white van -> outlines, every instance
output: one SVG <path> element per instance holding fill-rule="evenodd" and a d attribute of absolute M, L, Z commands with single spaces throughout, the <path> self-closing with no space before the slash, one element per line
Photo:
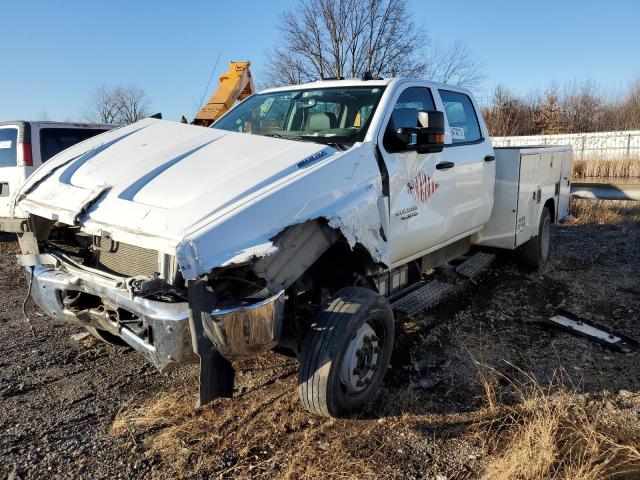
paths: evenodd
<path fill-rule="evenodd" d="M 11 200 L 12 196 L 36 168 L 55 155 L 71 146 L 105 131 L 112 129 L 115 125 L 105 124 L 75 123 L 44 121 L 5 121 L 0 123 L 0 231 L 21 231 L 21 224 L 24 218 L 11 218 Z"/>

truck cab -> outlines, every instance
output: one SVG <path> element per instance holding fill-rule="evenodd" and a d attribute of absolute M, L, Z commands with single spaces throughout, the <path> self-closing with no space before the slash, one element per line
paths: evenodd
<path fill-rule="evenodd" d="M 379 151 L 389 174 L 389 194 L 391 253 L 392 267 L 401 265 L 475 233 L 487 222 L 492 211 L 495 170 L 494 154 L 484 122 L 470 92 L 459 88 L 420 81 L 403 81 L 394 86 L 376 138 Z M 419 110 L 444 112 L 444 140 L 441 151 L 419 151 L 397 140 L 399 129 L 415 127 Z"/>
<path fill-rule="evenodd" d="M 454 287 L 434 277 L 433 269 L 449 262 L 459 265 L 460 276 L 468 275 L 490 259 L 495 249 L 520 250 L 528 267 L 542 267 L 550 255 L 550 225 L 566 215 L 566 171 L 570 171 L 571 151 L 494 150 L 477 104 L 468 90 L 418 79 L 383 79 L 375 80 L 328 80 L 268 90 L 248 97 L 207 128 L 149 118 L 73 146 L 37 170 L 16 195 L 17 206 L 28 213 L 28 231 L 20 235 L 20 262 L 25 266 L 34 300 L 53 318 L 80 324 L 101 340 L 126 343 L 162 370 L 178 363 L 196 362 L 200 368 L 199 404 L 233 393 L 233 362 L 271 350 L 299 357 L 299 394 L 306 409 L 324 416 L 342 416 L 371 400 L 385 376 L 393 348 L 395 323 L 402 315 L 415 315 Z"/>

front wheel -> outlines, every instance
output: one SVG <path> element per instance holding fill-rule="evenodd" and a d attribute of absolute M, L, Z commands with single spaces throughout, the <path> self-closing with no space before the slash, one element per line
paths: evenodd
<path fill-rule="evenodd" d="M 550 255 L 551 233 L 551 214 L 548 208 L 544 207 L 541 213 L 539 225 L 539 231 L 537 236 L 532 238 L 524 244 L 522 251 L 522 257 L 524 265 L 529 268 L 537 269 L 545 265 L 548 261 Z"/>
<path fill-rule="evenodd" d="M 310 412 L 329 417 L 338 417 L 358 409 L 372 399 L 383 380 L 391 358 L 394 336 L 394 321 L 391 307 L 384 297 L 368 289 L 357 287 L 347 287 L 338 291 L 320 312 L 305 339 L 299 375 L 299 392 L 302 403 Z"/>

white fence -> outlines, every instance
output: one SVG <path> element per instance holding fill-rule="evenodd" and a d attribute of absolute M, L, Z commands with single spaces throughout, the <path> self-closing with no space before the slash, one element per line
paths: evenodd
<path fill-rule="evenodd" d="M 506 146 L 531 145 L 572 145 L 575 159 L 603 158 L 607 159 L 626 158 L 640 158 L 640 130 L 628 131 L 604 132 L 570 134 L 493 137 L 492 142 L 495 147 Z"/>

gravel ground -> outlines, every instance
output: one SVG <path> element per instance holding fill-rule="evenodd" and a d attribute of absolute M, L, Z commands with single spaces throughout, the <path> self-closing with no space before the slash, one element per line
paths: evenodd
<path fill-rule="evenodd" d="M 0 237 L 0 380 L 0 476 L 15 478 L 92 478 L 223 477 L 322 476 L 385 476 L 401 478 L 477 478 L 482 470 L 484 452 L 468 431 L 467 415 L 482 405 L 479 375 L 488 368 L 531 372 L 542 384 L 557 376 L 580 392 L 640 392 L 640 353 L 621 354 L 584 339 L 523 322 L 527 318 L 551 313 L 560 306 L 640 340 L 640 222 L 627 221 L 604 225 L 572 223 L 554 229 L 555 251 L 550 265 L 542 272 L 524 273 L 507 257 L 499 258 L 493 269 L 423 316 L 402 323 L 393 362 L 386 383 L 373 405 L 355 420 L 320 420 L 301 411 L 296 398 L 296 363 L 274 354 L 239 365 L 236 399 L 219 401 L 202 413 L 190 409 L 196 393 L 196 371 L 188 366 L 161 375 L 134 352 L 86 339 L 78 342 L 70 337 L 82 329 L 53 323 L 29 302 L 27 307 L 35 335 L 31 334 L 20 308 L 28 286 L 15 264 L 16 242 L 9 236 Z M 338 473 L 335 461 L 339 456 L 351 464 Z M 157 417 L 139 420 L 154 405 Z M 126 420 L 117 428 L 111 428 L 116 418 Z M 189 424 L 189 438 L 179 426 Z"/>

